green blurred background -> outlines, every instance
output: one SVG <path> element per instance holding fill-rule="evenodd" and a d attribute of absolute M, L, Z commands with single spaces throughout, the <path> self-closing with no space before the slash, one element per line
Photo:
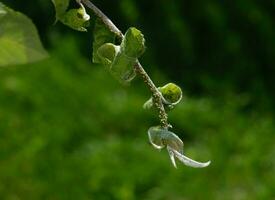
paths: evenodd
<path fill-rule="evenodd" d="M 58 23 L 54 26 L 54 8 L 49 0 L 24 1 L 14 0 L 1 0 L 7 5 L 28 15 L 37 26 L 44 45 L 51 54 L 51 58 L 37 63 L 0 69 L 0 200 L 30 200 L 34 199 L 61 200 L 91 199 L 100 200 L 133 200 L 137 199 L 154 200 L 199 200 L 203 199 L 244 200 L 250 199 L 275 200 L 275 82 L 275 1 L 245 0 L 231 1 L 199 0 L 195 1 L 179 0 L 93 0 L 124 32 L 130 25 L 141 29 L 146 38 L 147 50 L 141 61 L 157 85 L 163 85 L 169 82 L 174 82 L 182 87 L 184 92 L 184 100 L 169 116 L 175 132 L 184 140 L 186 155 L 201 161 L 212 160 L 212 164 L 206 169 L 193 169 L 179 164 L 178 169 L 173 168 L 166 151 L 157 151 L 148 143 L 147 128 L 159 124 L 155 113 L 142 110 L 142 104 L 150 97 L 150 93 L 138 77 L 129 88 L 122 87 L 100 66 L 91 63 L 92 47 L 92 29 L 87 33 L 76 32 Z"/>

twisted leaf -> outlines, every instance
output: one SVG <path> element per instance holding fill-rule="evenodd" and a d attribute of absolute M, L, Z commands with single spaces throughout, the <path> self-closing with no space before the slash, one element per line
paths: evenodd
<path fill-rule="evenodd" d="M 161 149 L 167 146 L 167 150 L 169 154 L 171 161 L 174 167 L 176 167 L 175 157 L 179 159 L 179 161 L 180 161 L 187 166 L 193 167 L 196 168 L 200 168 L 207 167 L 210 163 L 210 161 L 204 163 L 198 162 L 187 157 L 183 154 L 183 143 L 179 137 L 175 134 L 174 133 L 160 127 L 161 126 L 157 126 L 155 127 L 151 127 L 148 131 L 149 140 L 152 145 L 157 149 Z"/>

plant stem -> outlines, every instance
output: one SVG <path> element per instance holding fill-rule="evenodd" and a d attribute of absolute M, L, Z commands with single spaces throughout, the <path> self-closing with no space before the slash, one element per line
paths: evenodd
<path fill-rule="evenodd" d="M 152 93 L 153 99 L 154 104 L 158 110 L 159 114 L 160 122 L 162 127 L 166 129 L 168 129 L 170 125 L 169 126 L 168 120 L 168 116 L 165 110 L 162 99 L 163 99 L 162 95 L 153 82 L 150 77 L 139 62 L 137 62 L 134 66 L 136 73 L 140 75 L 143 79 L 143 80 L 147 85 Z"/>
<path fill-rule="evenodd" d="M 111 31 L 116 34 L 119 38 L 123 38 L 123 34 L 122 33 L 113 23 L 103 12 L 94 5 L 91 1 L 87 0 L 80 0 L 81 2 L 94 12 L 95 15 L 100 18 L 103 22 L 109 29 Z"/>
<path fill-rule="evenodd" d="M 136 73 L 140 75 L 145 83 L 149 88 L 152 93 L 153 99 L 154 104 L 158 110 L 161 126 L 166 129 L 169 129 L 168 116 L 165 110 L 162 99 L 163 99 L 162 95 L 159 91 L 150 77 L 139 62 L 137 62 L 134 66 Z M 111 31 L 117 35 L 120 39 L 123 39 L 124 35 L 122 33 L 107 16 L 90 1 L 88 0 L 80 0 L 81 2 L 94 12 L 95 15 L 100 18 L 103 22 L 109 29 Z"/>

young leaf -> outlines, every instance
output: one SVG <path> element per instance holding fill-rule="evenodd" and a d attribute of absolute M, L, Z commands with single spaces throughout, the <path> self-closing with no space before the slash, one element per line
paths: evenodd
<path fill-rule="evenodd" d="M 108 43 L 114 43 L 115 39 L 115 34 L 110 31 L 100 19 L 96 19 L 94 31 L 93 51 L 93 62 L 96 63 L 101 64 L 102 62 L 102 61 L 97 52 L 98 52 L 98 50 L 103 44 Z"/>
<path fill-rule="evenodd" d="M 56 21 L 61 20 L 63 16 L 66 12 L 66 11 L 68 8 L 70 0 L 52 0 L 53 5 L 54 4 L 56 12 Z"/>
<path fill-rule="evenodd" d="M 120 50 L 120 46 L 117 46 L 111 43 L 106 43 L 100 47 L 97 51 L 97 53 L 101 60 L 101 63 L 108 67 L 110 67 L 115 58 L 119 52 Z"/>
<path fill-rule="evenodd" d="M 143 35 L 138 29 L 134 28 L 129 28 L 125 34 L 125 37 L 124 37 L 120 46 L 120 50 L 116 56 L 111 66 L 110 71 L 113 76 L 121 83 L 125 85 L 127 85 L 135 78 L 136 74 L 134 70 L 134 66 L 140 56 L 144 53 L 145 49 L 145 40 Z"/>
<path fill-rule="evenodd" d="M 180 87 L 173 83 L 169 83 L 164 86 L 159 88 L 159 90 L 162 94 L 164 98 L 167 102 L 165 102 L 163 103 L 175 105 L 179 103 L 181 101 L 182 97 L 182 91 Z"/>
<path fill-rule="evenodd" d="M 70 0 L 52 0 L 53 3 L 55 7 L 56 13 L 56 22 L 59 21 L 73 29 L 79 31 L 87 31 L 86 29 L 89 25 L 90 16 L 86 13 L 86 10 L 84 6 L 80 3 L 79 2 L 80 8 L 76 9 L 70 9 L 68 12 L 67 9 L 68 9 Z"/>
<path fill-rule="evenodd" d="M 4 5 L 4 4 L 0 3 L 0 66 L 3 66 L 28 63 L 40 60 L 46 58 L 48 55 L 44 49 L 41 43 L 36 29 L 34 25 L 30 19 L 21 13 L 16 12 Z"/>
<path fill-rule="evenodd" d="M 86 27 L 90 26 L 89 25 L 89 21 L 90 17 L 89 14 L 88 16 L 84 9 L 82 7 L 78 9 L 71 9 L 64 14 L 61 18 L 60 21 L 64 24 L 75 30 L 80 31 L 87 31 Z"/>
<path fill-rule="evenodd" d="M 161 93 L 163 97 L 163 103 L 166 110 L 170 110 L 174 108 L 174 106 L 178 104 L 181 101 L 182 97 L 182 91 L 180 87 L 173 83 L 169 83 L 162 87 L 159 87 L 158 89 Z M 143 108 L 146 109 L 150 109 L 154 106 L 152 96 L 148 101 L 144 103 Z"/>
<path fill-rule="evenodd" d="M 125 52 L 126 51 L 123 51 L 122 47 L 120 47 L 120 51 L 117 54 L 114 60 L 111 65 L 110 70 L 110 71 L 114 78 L 116 78 L 121 84 L 126 85 L 127 85 L 135 78 L 136 74 L 134 70 L 134 65 L 137 61 L 137 58 L 128 57 Z"/>
<path fill-rule="evenodd" d="M 123 50 L 127 56 L 133 58 L 137 58 L 141 56 L 144 53 L 145 49 L 145 42 L 144 35 L 137 29 L 133 27 L 132 27 L 128 29 L 122 42 L 121 46 L 123 49 Z"/>

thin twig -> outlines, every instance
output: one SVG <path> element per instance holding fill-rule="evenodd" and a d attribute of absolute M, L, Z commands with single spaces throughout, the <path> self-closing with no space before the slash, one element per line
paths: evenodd
<path fill-rule="evenodd" d="M 162 99 L 163 99 L 162 95 L 159 91 L 150 77 L 139 62 L 137 62 L 134 66 L 136 73 L 140 75 L 143 79 L 143 80 L 147 85 L 152 93 L 153 99 L 154 104 L 158 110 L 159 114 L 160 122 L 162 127 L 167 129 L 169 128 L 168 117 L 168 116 L 165 110 Z M 80 0 L 81 2 L 93 11 L 96 16 L 100 18 L 103 22 L 109 29 L 109 30 L 113 32 L 121 39 L 125 36 L 122 33 L 107 16 L 90 1 L 88 0 Z"/>
<path fill-rule="evenodd" d="M 123 38 L 123 34 L 122 33 L 113 23 L 103 12 L 94 5 L 91 1 L 87 0 L 80 0 L 81 2 L 93 11 L 96 16 L 100 18 L 103 22 L 109 29 L 109 30 L 113 32 L 118 36 L 121 38 Z"/>

